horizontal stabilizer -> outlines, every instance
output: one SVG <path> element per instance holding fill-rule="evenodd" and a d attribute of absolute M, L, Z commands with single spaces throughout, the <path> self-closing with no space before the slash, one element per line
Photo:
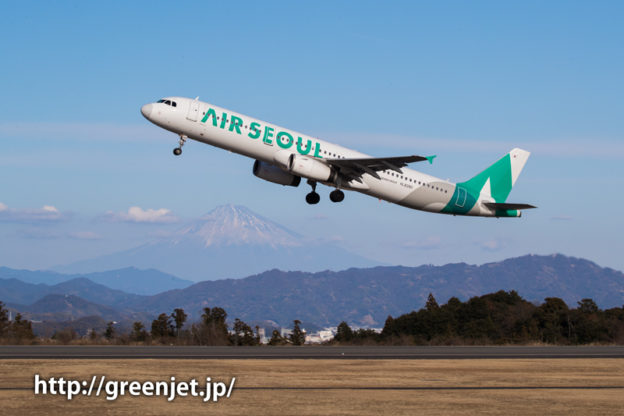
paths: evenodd
<path fill-rule="evenodd" d="M 482 204 L 491 209 L 502 210 L 518 210 L 536 208 L 538 208 L 534 206 L 529 204 L 513 203 L 502 203 L 486 202 Z"/>

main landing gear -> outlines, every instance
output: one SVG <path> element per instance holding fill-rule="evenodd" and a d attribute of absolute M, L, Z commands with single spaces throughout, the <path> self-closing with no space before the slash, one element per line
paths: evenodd
<path fill-rule="evenodd" d="M 340 202 L 344 200 L 344 192 L 338 189 L 337 188 L 336 190 L 332 191 L 329 196 L 330 196 L 330 200 L 335 203 L 336 203 Z"/>
<path fill-rule="evenodd" d="M 316 185 L 317 185 L 316 181 L 308 180 L 307 183 L 312 187 L 312 191 L 306 195 L 306 202 L 309 204 L 316 204 L 320 201 L 320 197 L 316 190 Z M 336 189 L 330 193 L 329 197 L 332 202 L 337 203 L 343 201 L 345 196 L 343 191 L 339 190 L 340 189 Z"/>
<path fill-rule="evenodd" d="M 173 154 L 177 156 L 181 155 L 182 153 L 182 148 L 184 145 L 186 141 L 186 137 L 182 135 L 180 135 L 179 143 L 179 147 L 173 149 Z"/>
<path fill-rule="evenodd" d="M 317 183 L 315 181 L 309 180 L 306 182 L 312 187 L 312 191 L 306 195 L 306 202 L 309 204 L 317 204 L 320 200 L 320 196 L 316 191 L 316 187 Z"/>

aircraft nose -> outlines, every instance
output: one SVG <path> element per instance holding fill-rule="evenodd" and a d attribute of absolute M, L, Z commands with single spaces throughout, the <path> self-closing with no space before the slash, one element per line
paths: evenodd
<path fill-rule="evenodd" d="M 150 103 L 143 106 L 142 105 L 141 111 L 142 115 L 146 118 L 149 119 L 149 117 L 151 114 L 153 108 L 153 104 Z"/>

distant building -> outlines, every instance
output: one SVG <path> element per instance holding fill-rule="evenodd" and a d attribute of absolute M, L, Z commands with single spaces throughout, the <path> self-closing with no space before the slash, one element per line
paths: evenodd
<path fill-rule="evenodd" d="M 330 329 L 323 329 L 325 330 L 320 330 L 318 333 L 319 337 L 321 340 L 321 342 L 324 342 L 329 341 L 333 339 L 335 335 L 335 331 L 333 331 Z"/>
<path fill-rule="evenodd" d="M 265 328 L 261 327 L 259 328 L 258 329 L 258 334 L 260 341 L 261 344 L 267 344 L 269 340 L 266 336 L 266 333 Z"/>
<path fill-rule="evenodd" d="M 334 338 L 337 328 L 335 327 L 328 327 L 330 328 L 325 328 L 314 333 L 306 334 L 306 344 L 318 344 L 332 340 Z"/>

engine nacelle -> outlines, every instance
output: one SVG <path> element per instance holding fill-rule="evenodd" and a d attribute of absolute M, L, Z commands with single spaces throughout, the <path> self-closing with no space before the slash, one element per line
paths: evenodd
<path fill-rule="evenodd" d="M 288 171 L 296 175 L 301 176 L 322 182 L 334 182 L 337 176 L 335 171 L 328 165 L 316 159 L 292 153 L 289 157 L 287 167 Z"/>
<path fill-rule="evenodd" d="M 253 174 L 258 177 L 267 181 L 287 186 L 297 187 L 300 183 L 301 177 L 293 175 L 272 164 L 256 160 L 253 166 Z"/>

